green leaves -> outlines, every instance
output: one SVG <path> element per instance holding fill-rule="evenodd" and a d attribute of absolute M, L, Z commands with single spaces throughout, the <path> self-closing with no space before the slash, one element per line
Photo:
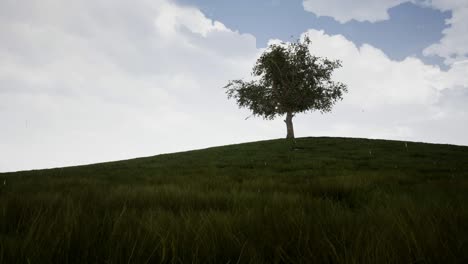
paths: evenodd
<path fill-rule="evenodd" d="M 233 80 L 228 83 L 225 87 L 227 90 L 228 98 L 234 98 L 239 106 L 239 107 L 246 108 L 250 109 L 255 116 L 261 116 L 266 119 L 273 119 L 277 113 L 276 109 L 277 105 L 274 99 L 272 94 L 273 90 L 267 86 L 261 84 L 253 81 L 249 82 L 245 82 L 241 80 Z"/>
<path fill-rule="evenodd" d="M 260 78 L 255 81 L 232 80 L 225 86 L 228 97 L 236 100 L 239 107 L 250 109 L 254 115 L 261 116 L 266 119 L 272 119 L 278 115 L 311 111 L 330 112 L 333 106 L 347 91 L 347 85 L 330 80 L 334 70 L 341 67 L 341 62 L 337 60 L 330 60 L 312 55 L 309 50 L 310 39 L 306 37 L 301 41 L 290 43 L 272 44 L 259 58 L 253 68 L 252 75 Z"/>

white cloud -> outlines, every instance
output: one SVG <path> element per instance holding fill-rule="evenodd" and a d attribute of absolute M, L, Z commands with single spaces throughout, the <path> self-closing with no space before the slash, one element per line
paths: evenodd
<path fill-rule="evenodd" d="M 424 55 L 437 55 L 445 58 L 445 63 L 449 65 L 455 62 L 463 60 L 468 60 L 468 1 L 465 1 L 465 6 L 461 6 L 457 5 L 452 7 L 452 17 L 445 22 L 450 26 L 443 30 L 443 38 L 437 43 L 433 44 L 425 49 L 423 52 Z"/>
<path fill-rule="evenodd" d="M 325 1 L 307 0 L 303 0 L 303 6 L 306 11 L 312 12 L 319 16 L 329 16 L 342 23 L 350 22 L 351 20 L 377 22 L 376 21 L 386 20 L 389 18 L 388 9 L 389 9 L 407 1 L 408 0 L 362 0 L 358 1 L 348 0 L 331 0 Z"/>
<path fill-rule="evenodd" d="M 339 35 L 332 36 L 326 35 L 323 31 L 309 30 L 307 33 L 310 37 L 312 41 L 311 50 L 312 53 L 335 59 L 339 59 L 343 61 L 343 67 L 336 72 L 335 77 L 350 85 L 350 92 L 346 97 L 346 101 L 352 102 L 358 105 L 369 106 L 388 104 L 422 104 L 422 105 L 434 103 L 437 98 L 438 91 L 444 88 L 440 82 L 435 82 L 442 72 L 438 67 L 423 64 L 419 59 L 409 57 L 400 62 L 391 60 L 380 50 L 372 46 L 365 44 L 360 47 L 356 47 L 354 43 Z"/>
<path fill-rule="evenodd" d="M 450 70 L 446 72 L 435 66 L 425 64 L 417 58 L 409 57 L 402 61 L 394 61 L 387 57 L 381 50 L 366 44 L 358 47 L 352 42 L 340 35 L 329 36 L 322 31 L 308 30 L 307 34 L 312 41 L 311 48 L 312 53 L 329 58 L 342 60 L 343 67 L 336 71 L 333 77 L 347 84 L 349 88 L 349 93 L 345 95 L 344 100 L 336 106 L 333 114 L 326 116 L 316 114 L 312 115 L 314 122 L 310 124 L 311 117 L 304 115 L 298 116 L 297 127 L 299 135 L 326 135 L 400 139 L 420 141 L 467 144 L 468 142 L 460 131 L 468 132 L 468 107 L 462 104 L 448 103 L 455 100 L 459 101 L 468 99 L 468 63 L 458 63 L 452 66 Z M 458 96 L 453 96 L 455 90 Z M 309 134 L 300 134 L 304 131 Z"/>
<path fill-rule="evenodd" d="M 200 10 L 190 7 L 181 8 L 169 2 L 161 2 L 158 7 L 155 22 L 157 29 L 164 34 L 177 34 L 177 32 L 180 27 L 184 27 L 194 33 L 199 34 L 205 37 L 211 32 L 231 32 L 222 23 L 208 19 L 205 16 Z"/>
<path fill-rule="evenodd" d="M 350 84 L 350 93 L 345 100 L 348 104 L 356 103 L 354 114 L 361 117 L 347 123 L 339 122 L 345 118 L 323 120 L 323 126 L 330 128 L 331 124 L 325 122 L 335 122 L 335 135 L 340 135 L 344 129 L 348 135 L 402 139 L 448 143 L 468 144 L 465 136 L 468 132 L 468 108 L 465 103 L 468 97 L 468 0 L 414 0 L 411 2 L 443 11 L 452 11 L 452 17 L 446 21 L 448 27 L 442 32 L 444 36 L 440 41 L 429 46 L 422 53 L 427 56 L 436 55 L 443 57 L 450 68 L 445 72 L 433 66 L 425 65 L 417 59 L 409 57 L 400 62 L 391 61 L 376 49 L 367 45 L 357 48 L 338 37 L 324 37 L 335 44 L 326 43 L 322 45 L 323 53 L 332 57 L 336 54 L 340 58 L 344 58 L 345 66 L 336 76 Z M 343 23 L 353 20 L 373 22 L 388 19 L 387 10 L 405 1 L 362 1 L 352 3 L 345 0 L 332 1 L 332 4 L 316 1 L 303 0 L 304 8 L 319 15 L 328 15 Z M 352 108 L 339 107 L 334 117 L 353 113 Z M 359 104 L 366 110 L 358 113 Z M 325 40 L 321 35 L 315 44 Z M 335 45 L 334 49 L 327 49 L 327 45 Z M 370 102 L 374 102 L 376 107 L 369 107 Z M 339 109 L 345 109 L 341 113 Z"/>
<path fill-rule="evenodd" d="M 8 1 L 1 1 L 0 48 L 0 120 L 2 127 L 0 134 L 0 171 L 68 165 L 119 159 L 209 146 L 279 136 L 281 132 L 268 129 L 272 124 L 253 119 L 243 121 L 247 111 L 239 111 L 235 105 L 228 102 L 222 88 L 229 79 L 247 76 L 258 52 L 254 36 L 231 31 L 219 22 L 208 19 L 197 9 L 178 6 L 170 1 L 136 1 L 132 5 L 127 1 L 83 1 L 70 3 L 58 1 L 29 1 L 19 4 Z M 251 134 L 252 130 L 264 132 Z M 231 130 L 235 123 L 238 129 Z"/>

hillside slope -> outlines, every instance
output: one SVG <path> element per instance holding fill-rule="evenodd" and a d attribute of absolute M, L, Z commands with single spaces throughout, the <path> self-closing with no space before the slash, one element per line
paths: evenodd
<path fill-rule="evenodd" d="M 115 162 L 65 168 L 0 174 L 0 263 L 246 263 L 447 263 L 468 263 L 468 147 L 393 141 L 340 138 L 299 138 L 294 147 L 287 140 L 274 140 L 235 145 Z"/>

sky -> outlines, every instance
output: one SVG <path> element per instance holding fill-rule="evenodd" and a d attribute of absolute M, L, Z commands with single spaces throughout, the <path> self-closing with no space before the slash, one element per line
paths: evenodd
<path fill-rule="evenodd" d="M 347 84 L 349 92 L 334 107 L 332 113 L 322 114 L 315 112 L 296 115 L 294 121 L 296 137 L 323 136 L 373 138 L 464 145 L 468 145 L 468 0 L 325 0 L 261 0 L 257 1 L 159 0 L 89 0 L 75 1 L 53 0 L 1 0 L 0 5 L 0 172 L 58 167 L 110 161 L 224 145 L 286 137 L 286 127 L 281 117 L 271 121 L 250 116 L 249 110 L 238 108 L 235 102 L 228 100 L 223 88 L 232 78 L 248 80 L 255 61 L 270 43 L 291 41 L 308 35 L 311 40 L 310 50 L 314 55 L 341 60 L 343 67 L 334 72 L 333 79 Z"/>

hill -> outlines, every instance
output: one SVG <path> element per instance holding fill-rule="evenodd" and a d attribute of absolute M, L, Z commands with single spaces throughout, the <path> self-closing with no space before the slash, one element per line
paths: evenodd
<path fill-rule="evenodd" d="M 342 138 L 299 138 L 293 148 L 290 141 L 274 140 L 242 144 L 114 162 L 83 166 L 0 174 L 0 263 L 273 263 L 468 263 L 468 147 L 407 142 Z"/>

